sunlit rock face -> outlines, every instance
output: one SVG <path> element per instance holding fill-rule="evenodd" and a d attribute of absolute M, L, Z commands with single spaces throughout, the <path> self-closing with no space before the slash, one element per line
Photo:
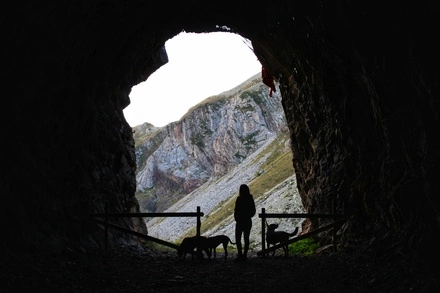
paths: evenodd
<path fill-rule="evenodd" d="M 287 133 L 286 122 L 279 91 L 268 97 L 268 88 L 261 80 L 261 74 L 257 74 L 230 90 L 208 98 L 191 108 L 180 120 L 160 128 L 153 127 L 147 123 L 134 128 L 134 137 L 137 142 L 136 150 L 137 166 L 137 191 L 142 194 L 145 200 L 141 200 L 141 208 L 151 212 L 163 212 L 183 196 L 189 194 L 212 178 L 222 176 L 231 171 L 258 149 L 277 136 L 282 132 Z"/>
<path fill-rule="evenodd" d="M 168 60 L 163 48 L 165 41 L 183 30 L 196 32 L 231 31 L 250 39 L 256 55 L 264 67 L 274 75 L 281 89 L 283 106 L 290 131 L 299 191 L 308 212 L 331 212 L 333 201 L 337 212 L 346 214 L 350 220 L 340 230 L 343 245 L 349 246 L 364 240 L 374 248 L 382 247 L 386 254 L 391 247 L 419 255 L 438 244 L 439 222 L 439 152 L 438 45 L 434 38 L 439 20 L 433 14 L 434 8 L 419 3 L 374 6 L 370 1 L 278 1 L 254 1 L 251 7 L 227 0 L 219 2 L 169 3 L 92 1 L 62 5 L 54 1 L 52 5 L 12 4 L 2 27 L 2 72 L 8 94 L 3 96 L 1 123 L 3 163 L 0 184 L 2 194 L 1 215 L 2 231 L 8 235 L 1 246 L 7 250 L 47 247 L 53 248 L 102 246 L 102 229 L 89 220 L 89 213 L 104 211 L 106 205 L 111 212 L 137 211 L 138 207 L 134 196 L 136 167 L 132 132 L 121 111 L 129 104 L 130 88 L 143 80 Z M 143 228 L 135 219 L 113 220 L 116 224 L 128 227 L 137 226 L 141 232 Z M 111 245 L 130 242 L 129 238 L 113 232 L 109 240 Z M 311 230 L 322 223 L 317 221 L 309 223 Z"/>

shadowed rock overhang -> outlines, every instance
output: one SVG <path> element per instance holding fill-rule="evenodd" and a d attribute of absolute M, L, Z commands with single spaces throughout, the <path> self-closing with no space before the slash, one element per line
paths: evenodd
<path fill-rule="evenodd" d="M 434 40 L 439 20 L 428 5 L 408 2 L 390 5 L 368 1 L 255 1 L 251 4 L 234 1 L 187 1 L 170 4 L 159 1 L 95 1 L 63 3 L 53 1 L 46 5 L 30 3 L 13 4 L 2 23 L 2 72 L 8 94 L 3 96 L 1 123 L 3 161 L 1 165 L 1 226 L 6 239 L 1 245 L 3 250 L 12 252 L 19 248 L 84 248 L 102 245 L 103 229 L 89 220 L 89 213 L 104 211 L 106 203 L 111 212 L 138 212 L 138 204 L 135 198 L 135 161 L 133 137 L 122 111 L 128 104 L 131 87 L 141 82 L 168 60 L 163 43 L 183 30 L 190 32 L 230 31 L 251 40 L 256 56 L 280 85 L 283 106 L 290 131 L 294 166 L 304 207 L 311 213 L 329 213 L 335 201 L 337 212 L 348 216 L 348 222 L 339 229 L 341 247 L 350 247 L 362 242 L 387 253 L 392 249 L 420 256 L 438 246 L 439 220 L 439 148 L 438 43 Z M 136 241 L 114 231 L 109 239 L 112 245 Z M 140 220 L 128 219 L 115 222 L 146 232 Z M 327 221 L 312 220 L 309 229 L 318 227 Z M 329 242 L 331 235 L 321 235 L 323 243 Z"/>

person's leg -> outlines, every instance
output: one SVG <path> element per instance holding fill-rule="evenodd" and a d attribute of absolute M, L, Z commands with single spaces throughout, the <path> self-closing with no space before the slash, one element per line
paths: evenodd
<path fill-rule="evenodd" d="M 252 222 L 251 222 L 245 227 L 244 232 L 244 249 L 243 256 L 245 260 L 247 258 L 247 254 L 249 249 L 250 241 L 250 233 L 252 225 Z"/>
<path fill-rule="evenodd" d="M 239 224 L 237 223 L 236 222 L 235 237 L 236 243 L 238 254 L 238 258 L 241 258 L 242 254 L 242 249 L 241 240 L 242 230 Z"/>

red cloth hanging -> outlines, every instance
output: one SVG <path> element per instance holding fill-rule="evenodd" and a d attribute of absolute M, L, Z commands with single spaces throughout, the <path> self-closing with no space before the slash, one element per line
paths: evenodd
<path fill-rule="evenodd" d="M 262 79 L 263 83 L 269 87 L 270 89 L 269 96 L 272 97 L 272 92 L 276 92 L 276 88 L 275 88 L 273 76 L 268 72 L 266 70 L 263 66 L 262 69 Z"/>

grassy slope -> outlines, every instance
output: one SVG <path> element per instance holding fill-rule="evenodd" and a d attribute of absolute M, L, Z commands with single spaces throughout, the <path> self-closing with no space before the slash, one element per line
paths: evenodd
<path fill-rule="evenodd" d="M 291 150 L 285 147 L 288 140 L 288 134 L 281 134 L 279 138 L 275 140 L 267 149 L 260 154 L 261 157 L 270 152 L 271 154 L 262 166 L 257 174 L 255 174 L 255 178 L 248 184 L 253 194 L 255 194 L 255 200 L 291 176 L 294 172 L 292 161 L 293 156 L 292 155 Z M 234 208 L 236 196 L 232 196 L 228 201 L 224 202 L 219 206 L 215 208 L 213 213 L 207 215 L 201 229 L 202 234 L 216 226 L 229 216 L 231 212 Z M 190 235 L 196 235 L 196 228 L 194 228 L 181 237 L 181 239 Z"/>

